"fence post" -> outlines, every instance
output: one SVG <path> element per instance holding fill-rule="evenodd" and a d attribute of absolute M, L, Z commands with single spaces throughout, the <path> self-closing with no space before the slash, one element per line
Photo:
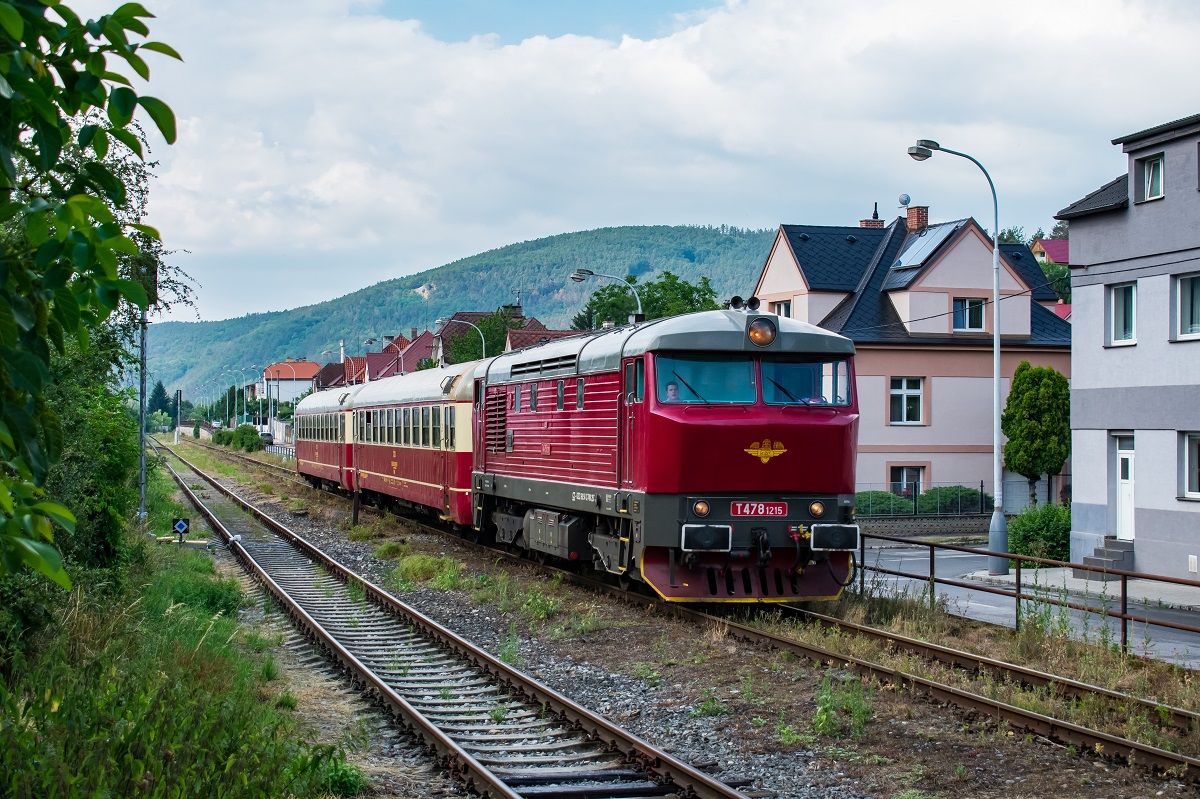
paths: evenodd
<path fill-rule="evenodd" d="M 1128 654 L 1128 618 L 1127 620 L 1128 608 L 1127 585 L 1128 579 L 1125 574 L 1120 575 L 1121 585 L 1121 649 L 1123 654 Z"/>
<path fill-rule="evenodd" d="M 865 538 L 860 530 L 859 538 L 860 540 L 860 557 L 858 573 L 859 589 L 860 598 L 865 596 L 865 570 L 866 566 L 865 547 Z"/>
<path fill-rule="evenodd" d="M 1015 604 L 1015 631 L 1019 632 L 1021 620 L 1021 586 L 1022 582 L 1021 571 L 1021 562 L 1018 558 L 1015 562 L 1015 592 L 1014 596 Z M 1037 581 L 1035 576 L 1035 585 Z"/>
<path fill-rule="evenodd" d="M 988 511 L 985 507 L 984 480 L 980 480 L 980 494 L 979 513 L 985 513 Z"/>
<path fill-rule="evenodd" d="M 936 611 L 936 603 L 935 546 L 932 544 L 928 544 L 929 548 L 929 583 L 930 605 L 931 612 Z"/>

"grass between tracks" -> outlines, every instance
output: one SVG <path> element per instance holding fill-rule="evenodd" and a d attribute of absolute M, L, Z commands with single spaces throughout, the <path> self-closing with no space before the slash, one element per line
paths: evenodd
<path fill-rule="evenodd" d="M 237 581 L 218 579 L 208 554 L 137 540 L 118 580 L 79 582 L 53 622 L 0 665 L 0 796 L 226 796 L 253 797 L 351 795 L 366 786 L 336 748 L 306 744 L 285 696 L 268 684 L 279 672 L 262 643 L 238 635 L 237 612 L 243 596 Z M 153 468 L 148 499 L 153 528 L 175 515 L 190 515 L 174 502 L 166 473 Z"/>

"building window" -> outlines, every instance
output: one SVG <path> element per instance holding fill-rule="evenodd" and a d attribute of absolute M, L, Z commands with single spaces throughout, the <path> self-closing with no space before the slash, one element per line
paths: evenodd
<path fill-rule="evenodd" d="M 953 325 L 955 331 L 984 331 L 984 316 L 985 300 L 980 298 L 954 298 L 953 303 Z"/>
<path fill-rule="evenodd" d="M 1163 174 L 1164 170 L 1164 159 L 1162 153 L 1136 161 L 1138 182 L 1137 186 L 1139 194 L 1137 201 L 1143 201 L 1157 199 L 1164 196 Z"/>
<path fill-rule="evenodd" d="M 922 491 L 924 466 L 891 466 L 890 471 L 890 491 L 896 495 L 909 498 L 919 496 Z"/>
<path fill-rule="evenodd" d="M 896 425 L 909 424 L 921 424 L 923 420 L 923 378 L 915 377 L 891 378 L 890 405 L 890 423 Z"/>
<path fill-rule="evenodd" d="M 1184 451 L 1183 456 L 1183 495 L 1190 498 L 1200 499 L 1200 433 L 1193 432 L 1183 434 Z"/>
<path fill-rule="evenodd" d="M 1195 338 L 1200 337 L 1200 274 L 1178 277 L 1176 286 L 1177 306 L 1177 316 L 1178 322 L 1176 331 L 1178 338 Z"/>
<path fill-rule="evenodd" d="M 781 317 L 791 317 L 791 307 L 792 303 L 789 299 L 788 301 L 771 302 L 771 311 Z"/>
<path fill-rule="evenodd" d="M 1135 323 L 1136 319 L 1136 284 L 1128 283 L 1110 287 L 1110 344 L 1129 344 L 1136 343 Z"/>

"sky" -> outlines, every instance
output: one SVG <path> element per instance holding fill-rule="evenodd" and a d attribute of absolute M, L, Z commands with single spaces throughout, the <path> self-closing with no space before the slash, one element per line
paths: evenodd
<path fill-rule="evenodd" d="M 904 152 L 917 138 L 930 138 L 979 158 L 996 182 L 1002 227 L 1051 228 L 1053 213 L 1125 171 L 1125 158 L 1110 139 L 1200 111 L 1195 42 L 1200 40 L 1200 3 L 1167 0 L 840 2 L 797 0 L 607 0 L 466 0 L 147 0 L 152 36 L 182 53 L 183 64 L 150 54 L 151 81 L 137 90 L 169 102 L 180 122 L 175 146 L 151 139 L 155 171 L 149 214 L 177 263 L 196 280 L 197 309 L 175 312 L 175 319 L 217 319 L 306 305 L 505 244 L 610 225 L 709 224 L 771 229 L 780 223 L 854 225 L 878 202 L 881 216 L 895 217 L 901 192 L 929 208 L 932 222 L 972 215 L 991 228 L 991 199 L 984 177 L 967 161 L 942 154 L 918 164 Z M 71 6 L 91 17 L 112 9 L 116 2 L 77 0 Z"/>

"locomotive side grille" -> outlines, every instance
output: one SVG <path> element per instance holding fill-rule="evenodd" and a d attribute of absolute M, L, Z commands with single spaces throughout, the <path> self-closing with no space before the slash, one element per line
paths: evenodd
<path fill-rule="evenodd" d="M 507 406 L 507 395 L 503 393 L 494 393 L 486 397 L 485 408 L 485 428 L 486 448 L 488 452 L 504 452 L 506 446 Z"/>
<path fill-rule="evenodd" d="M 577 358 L 575 354 L 561 356 L 518 364 L 514 364 L 511 368 L 511 374 L 513 378 L 574 372 L 577 366 Z"/>

